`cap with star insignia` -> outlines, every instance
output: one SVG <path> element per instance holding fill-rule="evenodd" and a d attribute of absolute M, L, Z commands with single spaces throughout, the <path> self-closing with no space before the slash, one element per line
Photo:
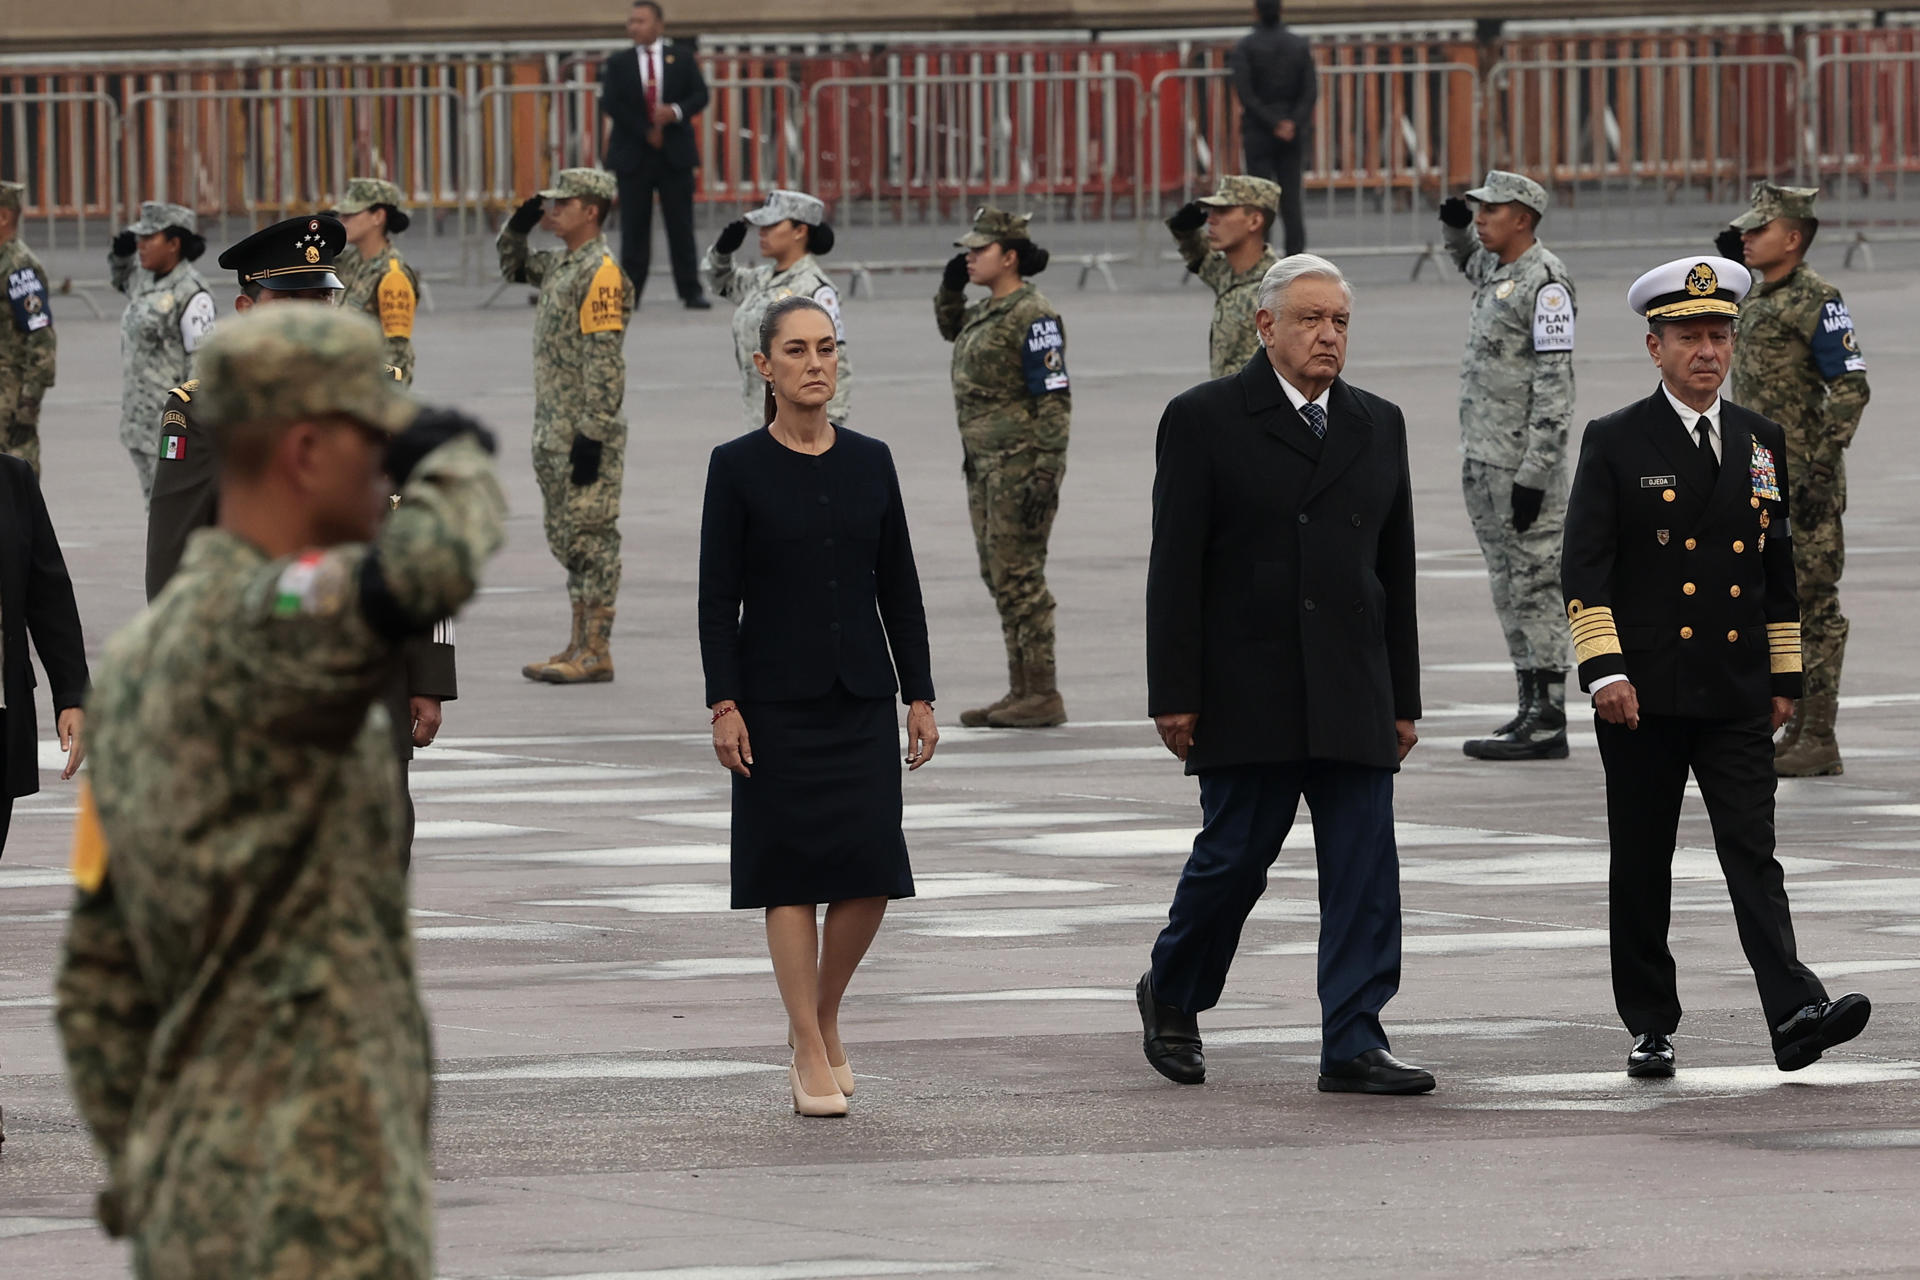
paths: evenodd
<path fill-rule="evenodd" d="M 1641 275 L 1628 290 L 1628 306 L 1651 322 L 1710 316 L 1738 317 L 1740 302 L 1751 289 L 1752 276 L 1746 267 L 1726 258 L 1709 256 L 1674 260 Z"/>
<path fill-rule="evenodd" d="M 339 220 L 323 213 L 284 220 L 257 232 L 227 249 L 217 261 L 221 269 L 235 271 L 242 287 L 253 284 L 273 291 L 341 290 L 344 286 L 331 267 L 346 241 L 345 228 Z"/>

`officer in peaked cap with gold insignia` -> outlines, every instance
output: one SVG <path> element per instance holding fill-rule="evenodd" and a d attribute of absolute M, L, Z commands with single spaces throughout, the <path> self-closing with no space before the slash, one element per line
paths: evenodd
<path fill-rule="evenodd" d="M 1754 972 L 1780 1070 L 1798 1070 L 1864 1030 L 1871 1008 L 1865 995 L 1833 999 L 1797 955 L 1782 867 L 1775 855 L 1773 733 L 1788 717 L 1803 687 L 1785 441 L 1781 426 L 1719 397 L 1734 350 L 1734 324 L 1752 280 L 1745 267 L 1722 257 L 1678 259 L 1643 275 L 1629 290 L 1629 305 L 1650 323 L 1645 346 L 1662 379 L 1652 396 L 1587 425 L 1566 517 L 1563 582 L 1581 687 L 1593 693 L 1598 741 L 1607 779 L 1612 977 L 1618 1012 L 1635 1040 L 1626 1069 L 1634 1077 L 1671 1077 L 1676 1065 L 1672 1038 L 1681 1017 L 1674 960 L 1668 948 L 1672 859 L 1688 773 L 1701 787 L 1746 955 Z"/>

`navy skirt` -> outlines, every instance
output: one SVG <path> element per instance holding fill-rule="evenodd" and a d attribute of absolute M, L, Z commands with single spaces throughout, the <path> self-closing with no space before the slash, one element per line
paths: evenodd
<path fill-rule="evenodd" d="M 749 734 L 753 759 L 750 778 L 732 777 L 731 879 L 733 908 L 746 909 L 880 897 L 896 899 L 915 895 L 907 848 L 901 829 L 903 742 L 893 698 L 861 698 L 836 683 L 834 691 L 818 699 L 742 703 L 740 712 Z"/>

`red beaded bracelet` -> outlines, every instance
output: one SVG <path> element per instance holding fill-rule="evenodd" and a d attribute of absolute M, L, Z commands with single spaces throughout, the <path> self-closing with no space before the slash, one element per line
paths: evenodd
<path fill-rule="evenodd" d="M 737 707 L 730 705 L 714 711 L 710 724 L 716 724 L 724 717 L 737 711 Z"/>

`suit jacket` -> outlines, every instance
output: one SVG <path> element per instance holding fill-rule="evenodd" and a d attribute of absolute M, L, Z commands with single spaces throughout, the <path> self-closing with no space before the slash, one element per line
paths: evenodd
<path fill-rule="evenodd" d="M 1318 95 L 1317 72 L 1308 42 L 1283 24 L 1272 28 L 1258 27 L 1238 41 L 1229 54 L 1228 65 L 1243 112 L 1242 131 L 1272 140 L 1273 128 L 1283 119 L 1293 119 L 1298 129 L 1291 145 L 1303 145 L 1310 135 Z"/>
<path fill-rule="evenodd" d="M 662 127 L 662 144 L 656 148 L 647 138 L 651 125 L 637 51 L 632 48 L 610 55 L 602 64 L 600 104 L 602 112 L 613 122 L 606 156 L 607 167 L 619 174 L 661 164 L 676 170 L 695 170 L 701 164 L 691 122 L 709 103 L 709 91 L 691 46 L 667 42 L 662 54 L 662 82 L 658 101 L 680 108 L 682 119 Z"/>
<path fill-rule="evenodd" d="M 1404 420 L 1396 405 L 1337 380 L 1330 391 L 1328 435 L 1319 441 L 1294 409 L 1263 349 L 1237 374 L 1195 386 L 1169 403 L 1159 428 L 1147 600 L 1149 715 L 1200 713 L 1187 772 L 1233 765 L 1328 760 L 1397 768 L 1396 721 L 1421 716 L 1411 486 Z"/>
<path fill-rule="evenodd" d="M 816 458 L 790 451 L 763 428 L 718 447 L 712 453 L 702 521 L 698 609 L 707 703 L 798 700 L 826 696 L 838 682 L 860 697 L 886 697 L 899 689 L 903 703 L 934 698 L 925 615 L 899 484 L 890 451 L 884 443 L 839 427 L 833 448 Z"/>
<path fill-rule="evenodd" d="M 1642 712 L 1702 718 L 1740 718 L 1768 714 L 1771 696 L 1799 697 L 1802 683 L 1798 609 L 1788 514 L 1788 463 L 1783 428 L 1737 405 L 1723 402 L 1721 463 L 1716 481 L 1665 394 L 1657 388 L 1650 398 L 1593 421 L 1586 427 L 1565 520 L 1563 582 L 1583 690 L 1603 675 L 1624 674 L 1633 682 Z"/>
<path fill-rule="evenodd" d="M 56 714 L 82 704 L 90 684 L 83 637 L 70 578 L 36 478 L 28 462 L 0 454 L 0 627 L 4 633 L 5 747 L 5 788 L 11 798 L 34 794 L 39 790 L 38 740 L 33 691 L 37 682 L 29 656 L 29 638 L 47 673 Z"/>

